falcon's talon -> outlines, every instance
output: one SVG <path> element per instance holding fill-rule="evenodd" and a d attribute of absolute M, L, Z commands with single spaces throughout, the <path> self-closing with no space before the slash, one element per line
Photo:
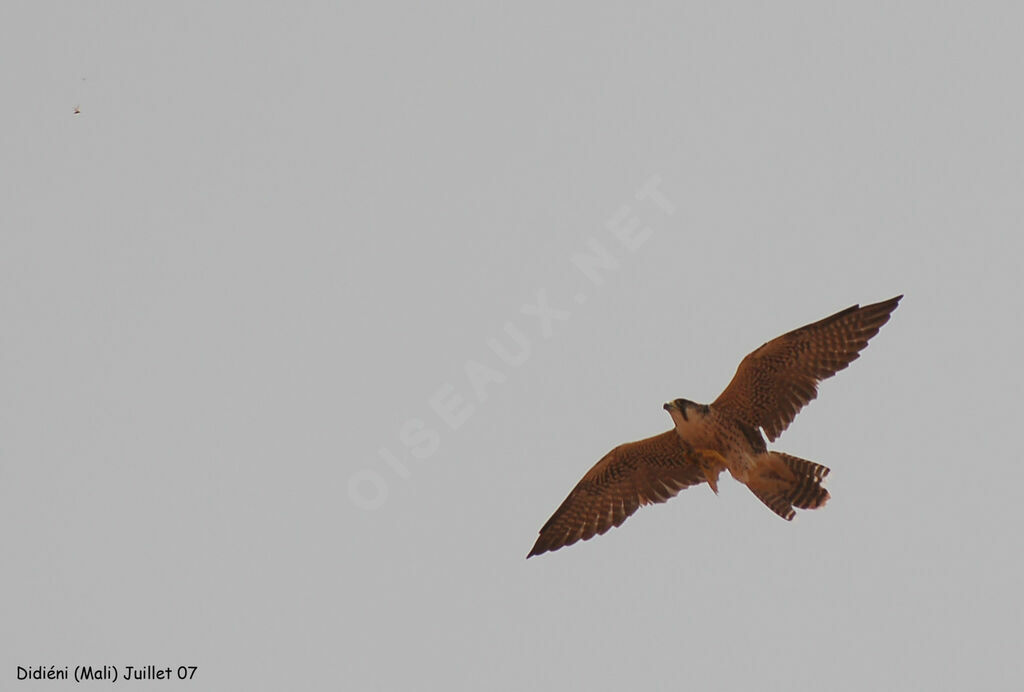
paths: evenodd
<path fill-rule="evenodd" d="M 722 469 L 727 467 L 726 459 L 714 449 L 694 449 L 694 454 L 709 486 L 716 495 L 718 494 L 718 488 L 717 481 Z"/>
<path fill-rule="evenodd" d="M 716 475 L 705 473 L 706 479 L 708 484 L 710 488 L 716 495 L 718 494 L 717 479 Z"/>

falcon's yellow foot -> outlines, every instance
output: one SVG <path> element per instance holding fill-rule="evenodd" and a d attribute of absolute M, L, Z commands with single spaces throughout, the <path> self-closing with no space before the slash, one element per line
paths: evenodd
<path fill-rule="evenodd" d="M 703 473 L 710 487 L 716 495 L 718 494 L 717 481 L 722 469 L 726 467 L 725 459 L 721 454 L 714 450 L 708 449 L 695 449 L 694 454 L 695 458 Z"/>

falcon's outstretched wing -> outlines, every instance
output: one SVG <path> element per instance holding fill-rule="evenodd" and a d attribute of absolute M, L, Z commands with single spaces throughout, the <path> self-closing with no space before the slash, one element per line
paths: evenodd
<path fill-rule="evenodd" d="M 790 332 L 764 344 L 744 358 L 731 382 L 711 406 L 727 412 L 753 428 L 761 427 L 772 442 L 784 431 L 803 407 L 817 396 L 817 384 L 848 366 L 887 321 L 901 299 L 901 295 L 889 300 L 862 307 L 856 305 L 816 322 Z"/>
<path fill-rule="evenodd" d="M 684 449 L 676 431 L 673 429 L 656 436 L 616 447 L 591 468 L 541 529 L 539 538 L 527 557 L 558 549 L 606 532 L 614 526 L 619 526 L 642 505 L 667 501 L 682 489 L 706 480 L 700 466 L 695 462 L 691 453 Z"/>

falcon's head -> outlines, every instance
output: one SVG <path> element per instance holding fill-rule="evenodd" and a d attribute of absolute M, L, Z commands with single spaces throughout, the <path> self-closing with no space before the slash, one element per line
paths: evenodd
<path fill-rule="evenodd" d="M 676 412 L 683 420 L 688 422 L 692 419 L 698 419 L 702 418 L 708 414 L 710 410 L 709 406 L 700 404 L 684 399 L 679 398 L 667 403 L 662 407 L 671 414 L 675 420 L 676 416 L 672 412 Z"/>

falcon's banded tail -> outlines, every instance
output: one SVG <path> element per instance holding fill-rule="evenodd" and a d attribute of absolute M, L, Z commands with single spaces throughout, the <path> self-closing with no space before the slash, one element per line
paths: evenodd
<path fill-rule="evenodd" d="M 773 511 L 786 520 L 792 520 L 795 515 L 794 507 L 804 509 L 813 509 L 823 506 L 830 496 L 827 490 L 821 486 L 821 482 L 829 474 L 829 469 L 824 466 L 780 452 L 769 452 L 761 457 L 758 463 L 751 472 L 747 484 L 753 493 Z"/>

